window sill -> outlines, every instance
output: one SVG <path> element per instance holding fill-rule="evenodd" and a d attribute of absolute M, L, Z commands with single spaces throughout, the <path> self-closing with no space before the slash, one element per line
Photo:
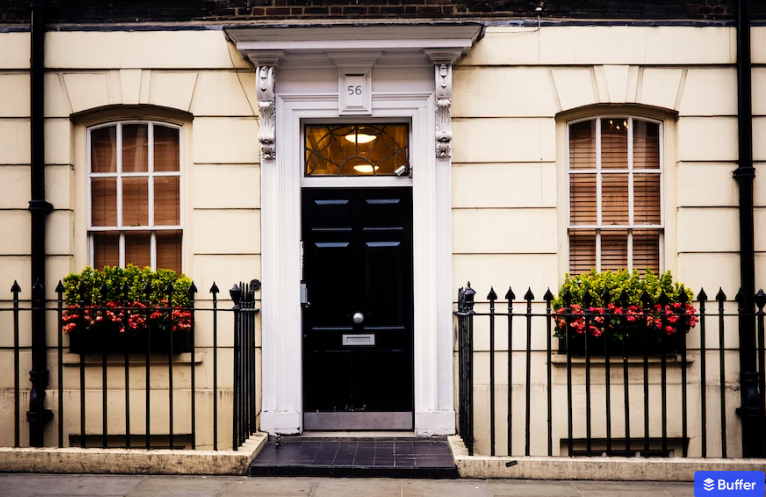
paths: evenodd
<path fill-rule="evenodd" d="M 558 367 L 566 367 L 567 363 L 567 354 L 552 354 L 551 359 L 551 363 Z M 678 355 L 667 357 L 666 365 L 673 367 L 682 367 L 682 357 Z M 584 367 L 586 363 L 584 356 L 572 356 L 571 363 L 573 367 Z M 628 363 L 630 366 L 643 365 L 643 356 L 628 356 Z M 610 356 L 610 367 L 621 367 L 623 363 L 622 356 L 613 356 Z M 654 367 L 662 365 L 661 357 L 656 356 L 650 356 L 647 361 L 649 366 Z M 590 358 L 590 365 L 606 364 L 605 357 L 601 356 L 594 356 Z M 695 362 L 693 357 L 687 356 L 686 361 L 687 365 Z"/>
<path fill-rule="evenodd" d="M 173 365 L 186 364 L 202 364 L 202 353 L 182 353 L 173 355 Z M 102 366 L 103 362 L 103 356 L 98 354 L 85 354 L 85 367 Z M 62 362 L 64 366 L 80 366 L 80 354 L 64 353 Z M 107 366 L 125 366 L 125 356 L 118 354 L 107 354 Z M 128 365 L 146 365 L 145 355 L 137 354 L 128 354 Z M 168 361 L 167 355 L 156 355 L 154 354 L 150 356 L 150 364 L 167 365 Z"/>

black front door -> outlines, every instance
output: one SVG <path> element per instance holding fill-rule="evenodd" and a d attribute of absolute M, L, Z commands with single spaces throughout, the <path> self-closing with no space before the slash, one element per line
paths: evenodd
<path fill-rule="evenodd" d="M 413 336 L 412 195 L 411 188 L 304 188 L 302 194 L 303 279 L 306 285 L 308 302 L 303 311 L 303 386 L 304 430 L 408 430 L 413 428 Z"/>

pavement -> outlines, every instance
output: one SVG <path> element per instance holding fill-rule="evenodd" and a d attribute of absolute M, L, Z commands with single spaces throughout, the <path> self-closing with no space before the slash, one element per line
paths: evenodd
<path fill-rule="evenodd" d="M 429 480 L 313 478 L 252 478 L 244 477 L 81 475 L 0 474 L 0 497 L 72 496 L 127 497 L 271 497 L 349 497 L 353 496 L 370 497 L 621 497 L 693 497 L 693 483 L 570 481 L 487 480 Z"/>

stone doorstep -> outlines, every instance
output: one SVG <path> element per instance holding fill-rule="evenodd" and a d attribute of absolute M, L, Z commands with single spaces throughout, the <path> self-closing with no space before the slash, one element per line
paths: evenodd
<path fill-rule="evenodd" d="M 102 449 L 88 448 L 0 448 L 0 472 L 68 473 L 77 474 L 147 474 L 180 475 L 246 475 L 252 461 L 265 446 L 268 436 L 264 433 L 255 433 L 237 451 L 185 450 Z"/>
<path fill-rule="evenodd" d="M 562 480 L 637 481 L 654 481 L 693 482 L 695 471 L 762 471 L 766 464 L 766 459 L 639 458 L 596 457 L 588 458 L 546 457 L 469 456 L 465 445 L 459 436 L 449 436 L 448 441 L 461 478 L 486 479 L 500 478 L 506 479 Z M 507 466 L 511 461 L 516 464 Z"/>

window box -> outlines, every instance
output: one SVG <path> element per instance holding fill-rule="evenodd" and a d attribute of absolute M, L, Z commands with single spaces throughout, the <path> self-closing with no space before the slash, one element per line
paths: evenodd
<path fill-rule="evenodd" d="M 677 333 L 659 339 L 658 332 L 644 327 L 644 331 L 634 329 L 625 334 L 619 325 L 615 327 L 615 332 L 621 334 L 622 338 L 611 337 L 611 332 L 606 335 L 588 337 L 588 346 L 591 357 L 605 357 L 607 349 L 610 357 L 622 357 L 624 351 L 630 356 L 643 356 L 645 352 L 648 356 L 676 355 L 685 353 L 686 333 Z M 585 356 L 585 335 L 575 333 L 570 329 L 569 344 L 572 356 L 579 357 Z M 567 354 L 567 342 L 565 338 L 559 338 L 559 354 Z"/>
<path fill-rule="evenodd" d="M 192 339 L 191 332 L 187 331 L 170 332 L 168 329 L 160 327 L 154 328 L 150 331 L 146 328 L 133 331 L 120 332 L 118 326 L 107 326 L 86 328 L 81 331 L 76 330 L 69 333 L 70 343 L 70 352 L 76 354 L 146 354 L 150 335 L 151 337 L 151 354 L 176 354 L 192 352 Z M 170 345 L 171 333 L 173 342 L 172 349 Z"/>
<path fill-rule="evenodd" d="M 148 345 L 151 345 L 151 353 L 164 354 L 177 354 L 192 351 L 192 292 L 196 290 L 191 285 L 191 281 L 183 275 L 178 276 L 174 271 L 161 269 L 153 272 L 149 267 L 142 269 L 131 265 L 124 269 L 117 267 L 105 267 L 102 272 L 87 266 L 80 274 L 70 274 L 63 280 L 67 304 L 62 314 L 62 329 L 70 337 L 70 352 L 77 354 L 114 354 L 119 353 L 146 354 Z"/>
<path fill-rule="evenodd" d="M 559 341 L 559 353 L 567 353 L 567 332 L 571 355 L 585 355 L 585 338 L 587 333 L 589 353 L 593 356 L 603 356 L 607 350 L 610 355 L 620 356 L 625 352 L 634 356 L 672 354 L 685 353 L 685 336 L 697 323 L 696 309 L 687 303 L 690 299 L 690 292 L 682 284 L 674 283 L 669 272 L 656 276 L 648 269 L 643 279 L 636 270 L 598 273 L 594 270 L 587 274 L 571 276 L 567 275 L 558 297 L 553 301 L 555 334 Z"/>

